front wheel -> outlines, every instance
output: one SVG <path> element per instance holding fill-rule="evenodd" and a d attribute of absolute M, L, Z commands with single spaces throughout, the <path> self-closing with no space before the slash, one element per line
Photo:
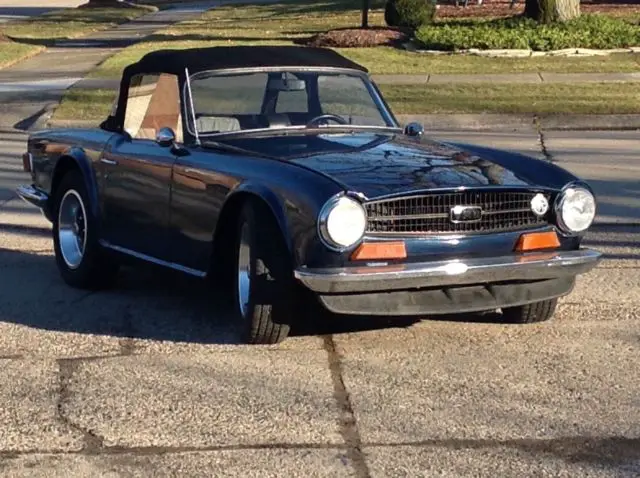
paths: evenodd
<path fill-rule="evenodd" d="M 86 188 L 83 178 L 79 171 L 73 169 L 63 177 L 55 193 L 55 200 L 53 210 L 53 234 L 55 257 L 60 274 L 67 284 L 77 288 L 92 289 L 108 286 L 114 281 L 118 270 L 117 262 L 112 258 L 108 258 L 105 252 L 98 242 L 97 221 L 91 211 Z"/>
<path fill-rule="evenodd" d="M 542 322 L 551 319 L 555 312 L 558 300 L 557 298 L 514 307 L 506 308 L 503 309 L 503 321 L 507 323 L 518 323 L 520 324 Z"/>
<path fill-rule="evenodd" d="M 293 293 L 294 287 L 288 251 L 283 242 L 281 232 L 267 207 L 251 199 L 242 208 L 237 226 L 235 254 L 234 293 L 234 308 L 241 324 L 243 341 L 254 344 L 272 344 L 279 343 L 287 337 L 290 330 L 291 316 L 293 312 Z"/>

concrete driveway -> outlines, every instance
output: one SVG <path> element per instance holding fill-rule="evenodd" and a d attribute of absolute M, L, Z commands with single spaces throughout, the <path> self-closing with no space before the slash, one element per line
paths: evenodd
<path fill-rule="evenodd" d="M 29 17 L 42 14 L 54 10 L 64 8 L 73 8 L 87 2 L 84 0 L 15 0 L 11 1 L 3 0 L 0 3 L 0 23 Z"/>
<path fill-rule="evenodd" d="M 640 228 L 626 223 L 598 225 L 587 237 L 587 244 L 606 252 L 607 258 L 594 272 L 580 279 L 574 292 L 564 300 L 553 322 L 528 326 L 507 326 L 470 316 L 440 320 L 379 320 L 371 318 L 306 316 L 311 324 L 278 347 L 254 347 L 233 345 L 233 327 L 210 302 L 206 285 L 171 274 L 125 269 L 117 289 L 90 294 L 64 286 L 54 265 L 49 225 L 35 209 L 12 197 L 10 187 L 28 178 L 18 167 L 22 138 L 8 135 L 0 143 L 0 170 L 3 192 L 0 202 L 0 465 L 3 476 L 63 477 L 106 476 L 221 476 L 492 477 L 576 476 L 585 477 L 636 477 L 640 475 Z M 634 133 L 592 133 L 598 141 L 583 141 L 583 133 L 562 133 L 546 147 L 561 163 L 581 156 L 617 169 L 629 163 L 615 154 L 615 145 L 637 143 Z M 472 135 L 441 131 L 439 138 L 459 137 L 535 154 L 540 153 L 537 135 Z M 631 179 L 617 187 L 626 198 L 638 183 Z"/>

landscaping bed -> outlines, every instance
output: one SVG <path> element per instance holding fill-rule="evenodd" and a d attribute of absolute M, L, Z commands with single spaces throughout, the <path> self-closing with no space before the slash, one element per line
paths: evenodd
<path fill-rule="evenodd" d="M 599 14 L 587 14 L 569 22 L 553 25 L 539 25 L 533 20 L 516 17 L 487 20 L 477 20 L 473 19 L 442 21 L 420 27 L 415 34 L 416 46 L 431 50 L 457 50 L 474 48 L 485 49 L 530 49 L 536 51 L 546 51 L 573 48 L 602 49 L 610 49 L 640 46 L 640 19 L 634 16 L 629 18 L 617 18 Z"/>

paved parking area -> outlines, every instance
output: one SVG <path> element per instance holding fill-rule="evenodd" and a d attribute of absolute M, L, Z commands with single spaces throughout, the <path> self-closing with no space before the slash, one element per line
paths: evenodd
<path fill-rule="evenodd" d="M 506 476 L 629 477 L 640 476 L 640 227 L 633 224 L 638 212 L 638 133 L 560 133 L 545 137 L 545 151 L 560 163 L 606 179 L 598 188 L 609 206 L 586 242 L 608 254 L 596 271 L 580 279 L 573 294 L 564 299 L 554 321 L 531 326 L 508 326 L 468 316 L 447 320 L 387 320 L 345 317 L 303 317 L 315 324 L 276 347 L 234 345 L 232 325 L 217 313 L 204 284 L 174 275 L 142 270 L 125 270 L 116 289 L 92 294 L 71 289 L 60 281 L 53 260 L 49 226 L 38 212 L 11 196 L 10 187 L 24 178 L 15 155 L 20 141 L 1 141 L 0 162 L 0 462 L 0 476 L 68 477 L 173 476 L 355 476 L 359 477 Z M 534 154 L 542 154 L 538 135 L 468 134 L 438 131 L 437 136 L 483 142 Z M 603 163 L 612 175 L 599 174 Z"/>

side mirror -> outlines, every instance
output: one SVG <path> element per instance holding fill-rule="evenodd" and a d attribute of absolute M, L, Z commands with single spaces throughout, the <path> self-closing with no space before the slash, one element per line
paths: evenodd
<path fill-rule="evenodd" d="M 173 145 L 176 139 L 176 135 L 172 129 L 168 127 L 162 127 L 157 133 L 156 137 L 156 141 L 160 146 L 164 147 L 168 147 Z"/>
<path fill-rule="evenodd" d="M 413 122 L 405 126 L 404 130 L 404 134 L 408 136 L 414 137 L 418 137 L 422 136 L 424 132 L 424 128 L 421 123 Z"/>

